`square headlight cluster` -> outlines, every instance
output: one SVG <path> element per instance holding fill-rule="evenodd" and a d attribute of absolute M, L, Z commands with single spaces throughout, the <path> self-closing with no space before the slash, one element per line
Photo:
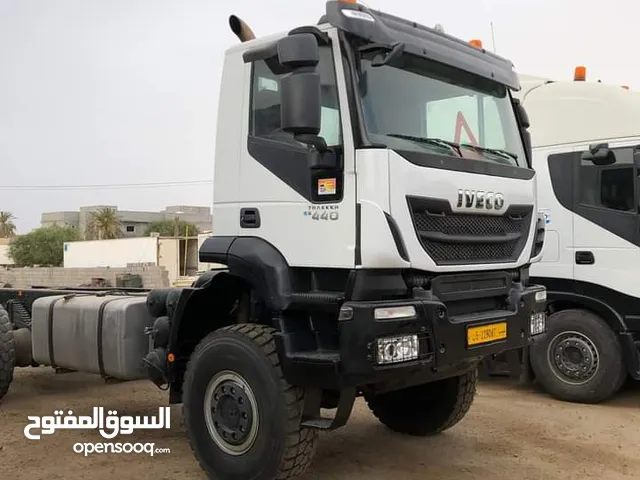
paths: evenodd
<path fill-rule="evenodd" d="M 530 333 L 532 336 L 541 334 L 546 331 L 546 312 L 539 312 L 537 313 L 533 313 L 530 318 Z"/>
<path fill-rule="evenodd" d="M 377 364 L 390 364 L 416 360 L 419 354 L 419 344 L 417 335 L 414 334 L 410 335 L 402 335 L 391 337 L 382 337 L 377 340 Z"/>
<path fill-rule="evenodd" d="M 406 334 L 379 338 L 377 341 L 377 364 L 391 364 L 417 360 L 419 353 L 419 348 L 418 335 L 414 334 Z M 402 306 L 379 307 L 374 310 L 374 316 L 375 320 L 395 320 L 413 318 L 417 315 L 415 306 L 410 305 Z"/>

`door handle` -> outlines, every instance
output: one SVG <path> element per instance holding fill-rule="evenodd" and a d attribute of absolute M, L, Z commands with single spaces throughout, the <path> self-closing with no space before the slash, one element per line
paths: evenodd
<path fill-rule="evenodd" d="M 590 265 L 595 263 L 595 259 L 593 253 L 589 251 L 576 251 L 575 256 L 575 260 L 576 264 L 581 265 Z"/>
<path fill-rule="evenodd" d="M 260 218 L 259 210 L 256 208 L 242 208 L 240 212 L 240 224 L 241 228 L 259 228 L 261 223 Z"/>

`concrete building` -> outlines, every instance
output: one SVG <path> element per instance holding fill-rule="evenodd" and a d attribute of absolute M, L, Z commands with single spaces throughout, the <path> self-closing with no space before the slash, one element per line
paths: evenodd
<path fill-rule="evenodd" d="M 0 268 L 13 266 L 14 264 L 13 260 L 9 257 L 9 246 L 12 239 L 6 238 L 0 238 Z"/>
<path fill-rule="evenodd" d="M 210 207 L 180 205 L 174 206 L 167 206 L 163 211 L 157 212 L 119 210 L 116 206 L 105 205 L 84 206 L 77 211 L 44 212 L 41 217 L 41 226 L 50 226 L 55 224 L 77 228 L 83 236 L 90 218 L 90 213 L 105 208 L 111 208 L 117 211 L 122 225 L 122 229 L 124 237 L 136 237 L 143 236 L 149 224 L 156 221 L 179 219 L 196 225 L 200 231 L 212 230 L 212 216 Z"/>

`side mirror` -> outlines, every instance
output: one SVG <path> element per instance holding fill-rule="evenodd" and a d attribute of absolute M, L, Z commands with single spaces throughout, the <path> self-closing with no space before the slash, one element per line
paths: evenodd
<path fill-rule="evenodd" d="M 512 99 L 515 106 L 517 116 L 521 125 L 524 129 L 528 129 L 531 126 L 529 118 L 524 107 L 518 99 Z"/>
<path fill-rule="evenodd" d="M 315 69 L 319 62 L 319 47 L 317 39 L 312 33 L 295 33 L 287 36 L 279 40 L 276 45 L 276 49 L 279 63 L 286 69 L 291 70 L 295 70 L 305 68 Z"/>
<path fill-rule="evenodd" d="M 512 98 L 512 102 L 518 123 L 527 157 L 528 157 L 530 168 L 532 165 L 532 146 L 531 135 L 528 129 L 530 126 L 529 118 L 524 107 L 518 98 Z"/>
<path fill-rule="evenodd" d="M 311 143 L 307 137 L 317 137 L 321 127 L 321 79 L 316 70 L 319 59 L 319 49 L 316 37 L 312 34 L 306 33 L 299 33 L 284 38 L 277 42 L 278 62 L 290 72 L 280 81 L 281 109 L 281 124 L 284 131 L 291 133 L 305 143 Z"/>
<path fill-rule="evenodd" d="M 594 165 L 599 166 L 606 166 L 611 165 L 616 163 L 616 159 L 614 153 L 609 148 L 608 144 L 604 143 L 602 144 L 594 144 L 589 146 L 589 151 L 582 154 L 582 159 L 584 160 L 591 161 Z"/>

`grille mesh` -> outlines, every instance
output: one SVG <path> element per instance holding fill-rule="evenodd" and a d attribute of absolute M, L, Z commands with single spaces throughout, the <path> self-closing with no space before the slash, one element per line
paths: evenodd
<path fill-rule="evenodd" d="M 422 208 L 409 200 L 409 205 L 417 235 L 423 247 L 436 264 L 505 263 L 515 262 L 519 257 L 526 242 L 531 222 L 531 207 L 520 207 L 517 212 L 507 212 L 501 216 L 465 214 L 429 210 Z M 434 233 L 448 236 L 459 237 L 454 241 L 450 239 L 425 238 Z"/>

